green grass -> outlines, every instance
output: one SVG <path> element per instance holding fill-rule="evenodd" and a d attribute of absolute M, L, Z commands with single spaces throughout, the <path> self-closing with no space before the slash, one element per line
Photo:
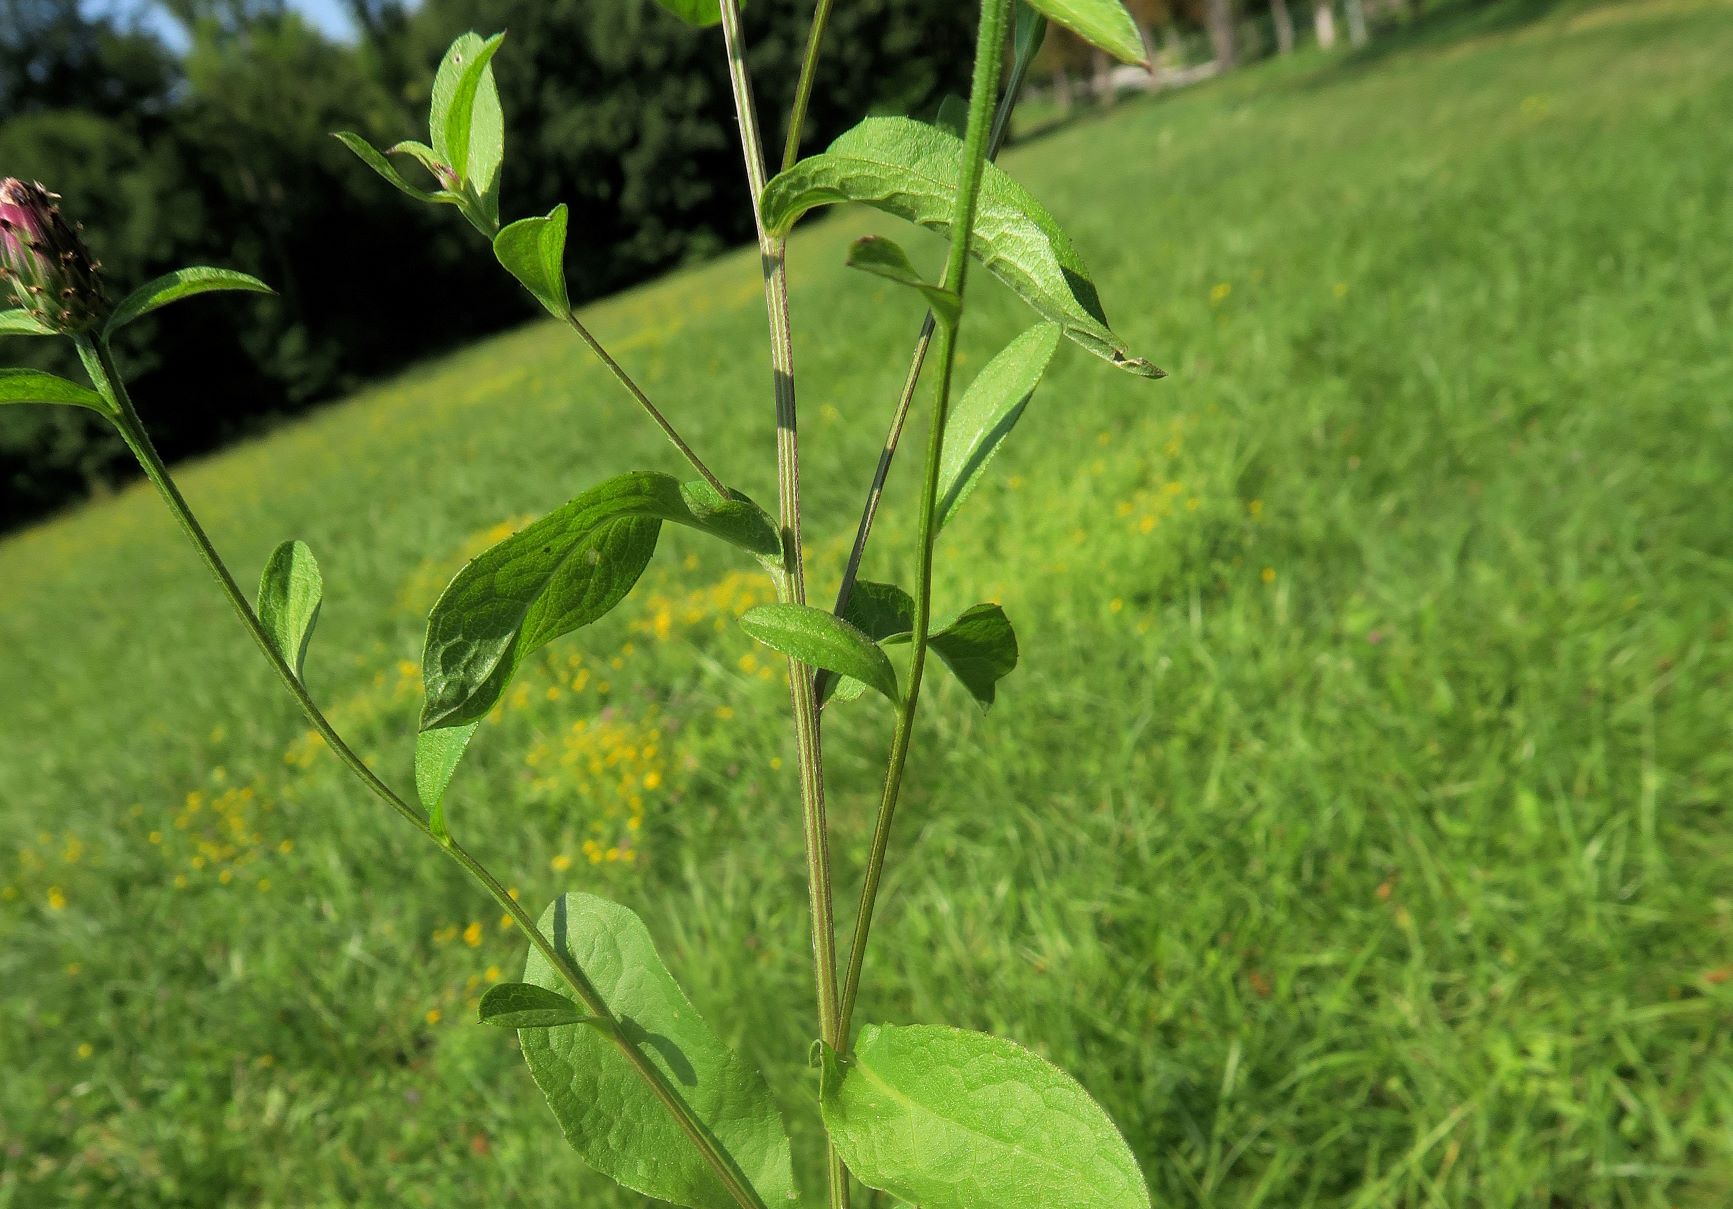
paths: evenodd
<path fill-rule="evenodd" d="M 1415 37 L 1360 60 L 1307 57 L 1076 124 L 1006 158 L 1085 249 L 1119 329 L 1174 376 L 1148 385 L 1068 350 L 943 548 L 940 612 L 991 596 L 1016 620 L 1025 655 L 989 717 L 940 683 L 923 720 L 859 1018 L 946 1023 L 1011 1034 L 1075 1071 L 1124 1126 L 1162 1206 L 1717 1206 L 1733 1198 L 1732 532 L 1724 494 L 1732 453 L 1733 9 L 1692 0 L 1578 9 Z M 507 1036 L 468 1023 L 488 975 L 518 970 L 523 948 L 445 862 L 340 774 L 275 688 L 155 500 L 136 488 L 0 544 L 0 1207 L 626 1205 L 564 1149 Z M 766 592 L 741 559 L 672 532 L 649 577 L 613 619 L 546 653 L 454 784 L 454 828 L 537 905 L 563 888 L 594 888 L 639 910 L 697 1004 L 767 1070 L 791 1117 L 812 1191 L 809 953 L 785 689 L 730 618 Z M 421 613 L 487 528 L 541 512 L 619 468 L 678 464 L 565 332 L 539 324 L 454 355 L 259 442 L 184 469 L 184 487 L 245 579 L 286 535 L 317 550 L 329 590 L 308 679 L 388 776 L 408 784 Z M 886 224 L 853 214 L 809 229 L 793 247 L 815 592 L 828 593 L 919 315 L 903 292 L 839 267 L 847 239 Z M 741 253 L 591 308 L 593 324 L 723 474 L 765 501 L 774 496 L 767 364 L 759 286 L 754 257 Z M 847 924 L 889 725 L 885 704 L 864 699 L 830 717 L 834 837 Z M 984 279 L 965 349 L 965 376 L 1030 319 Z M 869 574 L 906 580 L 912 553 L 911 472 L 901 468 Z"/>

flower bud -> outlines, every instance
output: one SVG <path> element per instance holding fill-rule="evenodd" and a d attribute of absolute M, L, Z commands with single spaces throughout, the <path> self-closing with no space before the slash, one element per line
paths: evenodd
<path fill-rule="evenodd" d="M 65 334 L 83 333 L 101 322 L 111 311 L 99 279 L 100 264 L 92 260 L 76 230 L 62 219 L 57 197 L 40 185 L 8 177 L 0 180 L 0 281 L 10 286 L 18 304 L 42 323 Z"/>

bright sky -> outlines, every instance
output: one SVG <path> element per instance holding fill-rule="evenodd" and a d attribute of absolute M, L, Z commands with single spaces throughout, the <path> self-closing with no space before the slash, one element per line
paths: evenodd
<path fill-rule="evenodd" d="M 306 15 L 315 25 L 336 36 L 347 37 L 352 31 L 353 27 L 339 0 L 290 0 L 289 7 Z M 180 25 L 158 6 L 153 5 L 148 23 L 173 46 L 180 47 L 185 41 Z M 120 6 L 110 0 L 85 0 L 86 10 L 95 12 L 110 11 Z"/>

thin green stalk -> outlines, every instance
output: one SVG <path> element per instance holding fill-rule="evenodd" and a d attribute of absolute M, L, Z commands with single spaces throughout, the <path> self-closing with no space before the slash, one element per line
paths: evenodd
<path fill-rule="evenodd" d="M 935 331 L 936 319 L 930 309 L 924 318 L 911 359 L 910 368 L 890 424 L 867 495 L 851 551 L 841 579 L 833 612 L 841 617 L 849 603 L 892 464 Z M 1046 17 L 1035 17 L 1026 34 L 1020 25 L 1015 57 L 994 117 L 987 158 L 989 162 L 995 160 L 1008 133 L 1010 119 L 1033 56 L 1039 48 L 1046 28 Z M 816 691 L 822 702 L 830 673 L 821 669 L 815 676 Z"/>
<path fill-rule="evenodd" d="M 885 783 L 871 847 L 844 984 L 839 1025 L 843 1038 L 848 1036 L 891 826 L 912 736 L 928 648 L 931 622 L 932 569 L 937 526 L 938 483 L 962 308 L 955 322 L 939 322 L 939 376 L 927 448 L 918 533 L 919 560 L 914 592 L 915 606 L 908 690 L 898 710 Z M 988 151 L 991 117 L 1000 79 L 1010 0 L 983 0 L 958 193 L 951 224 L 949 253 L 942 284 L 963 299 L 969 263 L 969 241 L 976 215 Z"/>
<path fill-rule="evenodd" d="M 257 615 L 176 484 L 139 419 L 105 341 L 79 338 L 77 348 L 95 387 L 114 411 L 110 418 L 271 667 L 331 751 L 372 792 L 450 856 L 512 919 L 533 945 L 568 984 L 588 1011 L 602 1021 L 606 1032 L 688 1137 L 742 1209 L 767 1209 L 743 1173 L 658 1067 L 627 1037 L 602 995 L 582 970 L 542 932 L 536 920 L 477 859 L 453 839 L 436 837 L 423 813 L 390 788 L 344 740 L 273 645 Z"/>
<path fill-rule="evenodd" d="M 664 434 L 695 470 L 725 499 L 729 493 L 721 481 L 703 462 L 666 417 L 654 404 L 634 380 L 578 318 L 575 309 L 568 309 L 566 318 L 572 328 L 661 429 Z"/>
<path fill-rule="evenodd" d="M 790 114 L 781 169 L 786 170 L 798 161 L 800 141 L 814 83 L 824 32 L 835 0 L 818 0 L 812 22 Z"/>
<path fill-rule="evenodd" d="M 763 271 L 776 408 L 779 520 L 784 546 L 784 565 L 776 583 L 780 601 L 805 605 L 804 559 L 801 540 L 800 474 L 794 364 L 786 269 L 786 241 L 772 239 L 763 223 L 760 205 L 766 182 L 765 158 L 747 69 L 737 0 L 720 0 L 722 28 Z M 834 913 L 818 704 L 810 667 L 790 657 L 787 672 L 798 752 L 818 1017 L 821 1039 L 833 1046 L 837 1045 L 839 1021 Z M 847 1209 L 850 1194 L 847 1170 L 827 1137 L 827 1178 L 831 1209 Z"/>

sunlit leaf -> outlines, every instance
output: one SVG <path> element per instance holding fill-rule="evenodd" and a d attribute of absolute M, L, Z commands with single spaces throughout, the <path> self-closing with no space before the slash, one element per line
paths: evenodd
<path fill-rule="evenodd" d="M 547 643 L 604 616 L 630 591 L 654 552 L 661 521 L 672 521 L 707 533 L 766 558 L 780 551 L 775 523 L 745 496 L 724 500 L 705 484 L 682 485 L 669 474 L 633 472 L 608 480 L 479 555 L 452 579 L 430 614 L 422 664 L 426 696 L 421 725 L 423 730 L 454 727 L 479 720 L 500 698 L 522 660 Z"/>
<path fill-rule="evenodd" d="M 790 603 L 760 605 L 747 611 L 739 620 L 742 628 L 758 641 L 805 664 L 862 681 L 896 703 L 900 698 L 896 675 L 885 653 L 861 630 L 823 609 Z"/>
<path fill-rule="evenodd" d="M 443 842 L 450 838 L 444 810 L 444 796 L 480 721 L 472 722 L 420 731 L 417 736 L 414 766 L 417 795 L 428 813 L 430 826 L 436 838 Z"/>
<path fill-rule="evenodd" d="M 309 547 L 302 541 L 285 541 L 275 548 L 264 566 L 257 598 L 257 615 L 276 653 L 290 668 L 298 679 L 302 680 L 306 651 L 322 605 L 323 583 L 317 563 Z"/>
<path fill-rule="evenodd" d="M 573 893 L 555 900 L 539 923 L 555 947 L 582 969 L 622 1026 L 705 1124 L 769 1207 L 795 1203 L 789 1143 L 777 1108 L 762 1075 L 729 1049 L 702 1019 L 662 960 L 643 922 L 627 908 L 589 894 Z M 521 1030 L 519 1040 L 524 1056 L 568 1143 L 593 1168 L 638 1193 L 698 1209 L 737 1209 L 736 1203 L 607 1033 L 581 1023 Z M 531 948 L 523 981 L 563 996 L 569 988 L 538 950 Z"/>
<path fill-rule="evenodd" d="M 428 203 L 462 205 L 463 199 L 455 193 L 444 189 L 428 190 L 409 183 L 388 158 L 359 135 L 352 132 L 337 132 L 332 135 L 387 182 L 414 199 Z"/>
<path fill-rule="evenodd" d="M 43 323 L 28 311 L 21 309 L 0 310 L 0 335 L 17 335 L 50 336 L 58 334 L 54 329 Z"/>
<path fill-rule="evenodd" d="M 784 235 L 801 215 L 816 207 L 850 201 L 865 204 L 939 232 L 949 231 L 963 150 L 961 140 L 935 127 L 906 118 L 870 117 L 838 138 L 827 151 L 801 161 L 766 185 L 761 205 L 764 221 L 773 234 Z M 1074 245 L 1044 208 L 1002 170 L 989 163 L 983 177 L 977 221 L 971 237 L 971 252 L 992 272 L 1079 345 L 1125 370 L 1148 377 L 1162 377 L 1162 371 L 1132 354 L 1108 326 L 1094 283 Z"/>
<path fill-rule="evenodd" d="M 38 370 L 21 369 L 0 369 L 0 405 L 16 403 L 46 403 L 82 406 L 108 414 L 108 405 L 95 391 L 58 376 Z"/>
<path fill-rule="evenodd" d="M 987 364 L 951 408 L 946 423 L 939 478 L 938 525 L 947 525 L 976 485 L 999 446 L 1017 422 L 1045 372 L 1057 348 L 1061 332 L 1055 325 L 1043 323 L 1023 333 Z"/>
<path fill-rule="evenodd" d="M 1030 6 L 1076 34 L 1085 41 L 1106 51 L 1127 64 L 1147 65 L 1147 52 L 1132 15 L 1119 0 L 1026 0 Z"/>
<path fill-rule="evenodd" d="M 564 257 L 567 223 L 567 207 L 561 202 L 545 217 L 531 217 L 514 222 L 500 230 L 493 243 L 495 254 L 499 261 L 554 316 L 564 319 L 569 316 L 570 306 L 564 266 Z"/>
<path fill-rule="evenodd" d="M 433 85 L 429 121 L 432 149 L 460 180 L 468 183 L 497 222 L 497 199 L 498 174 L 503 157 L 503 121 L 497 90 L 490 63 L 505 35 L 499 33 L 485 39 L 470 31 L 453 42 L 442 59 Z"/>
<path fill-rule="evenodd" d="M 223 291 L 238 291 L 275 294 L 271 287 L 251 275 L 232 270 L 207 267 L 193 267 L 175 271 L 159 277 L 134 291 L 118 305 L 106 324 L 105 331 L 112 332 L 163 306 L 204 293 Z"/>
<path fill-rule="evenodd" d="M 1017 1043 L 985 1034 L 932 1026 L 866 1026 L 846 1059 L 827 1047 L 822 1057 L 821 1109 L 831 1139 L 852 1173 L 864 1183 L 927 1209 L 1149 1209 L 1150 1199 L 1134 1155 L 1108 1116 L 1081 1085 L 1063 1071 Z"/>

